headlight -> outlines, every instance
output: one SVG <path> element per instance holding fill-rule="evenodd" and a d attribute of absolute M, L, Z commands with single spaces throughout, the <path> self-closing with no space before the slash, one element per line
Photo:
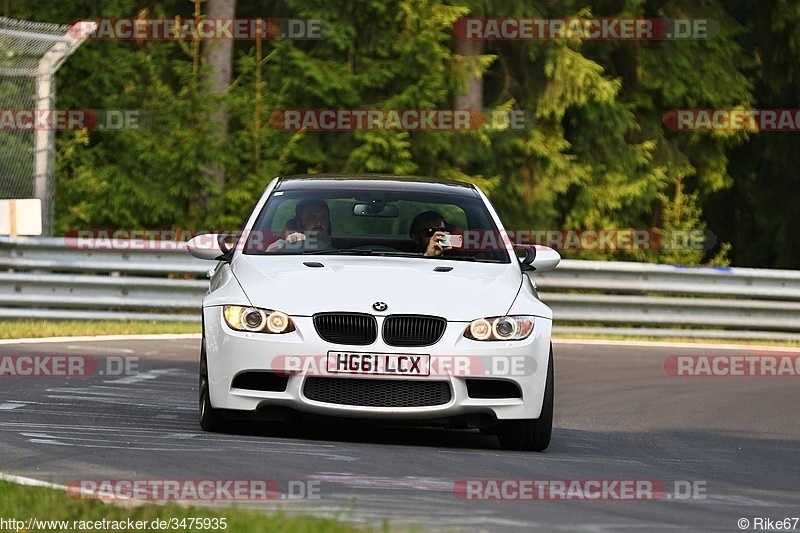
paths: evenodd
<path fill-rule="evenodd" d="M 534 317 L 526 316 L 503 316 L 501 317 L 490 317 L 473 320 L 465 330 L 464 336 L 473 340 L 486 341 L 521 340 L 528 337 L 533 330 L 534 321 Z"/>
<path fill-rule="evenodd" d="M 273 310 L 248 307 L 226 305 L 223 308 L 223 316 L 228 326 L 234 330 L 241 331 L 268 333 L 276 334 L 287 333 L 295 330 L 295 326 L 289 316 L 282 312 Z"/>

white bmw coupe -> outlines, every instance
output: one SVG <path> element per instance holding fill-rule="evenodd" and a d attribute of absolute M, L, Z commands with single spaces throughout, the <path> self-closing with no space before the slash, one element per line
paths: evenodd
<path fill-rule="evenodd" d="M 221 431 L 229 420 L 241 418 L 290 421 L 329 417 L 470 428 L 497 435 L 503 448 L 544 451 L 551 440 L 554 394 L 553 356 L 551 341 L 552 313 L 539 299 L 527 273 L 554 269 L 560 260 L 558 252 L 544 246 L 515 247 L 486 196 L 472 184 L 423 178 L 370 175 L 304 175 L 276 178 L 268 186 L 240 232 L 234 236 L 215 234 L 195 237 L 186 246 L 193 256 L 218 262 L 203 302 L 199 397 L 200 425 L 206 431 Z"/>

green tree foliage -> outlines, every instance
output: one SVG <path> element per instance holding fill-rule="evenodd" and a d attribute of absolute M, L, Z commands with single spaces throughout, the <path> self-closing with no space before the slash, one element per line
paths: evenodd
<path fill-rule="evenodd" d="M 165 228 L 188 227 L 237 227 L 271 178 L 281 174 L 315 172 L 372 172 L 437 176 L 475 182 L 485 189 L 511 229 L 571 229 L 656 228 L 665 232 L 713 231 L 713 250 L 567 252 L 567 257 L 640 260 L 684 264 L 725 264 L 729 252 L 738 263 L 792 267 L 800 265 L 800 249 L 789 245 L 800 219 L 797 134 L 748 134 L 741 132 L 673 132 L 663 124 L 670 109 L 796 107 L 800 75 L 800 11 L 795 2 L 784 0 L 745 1 L 699 0 L 566 0 L 562 2 L 511 0 L 500 5 L 484 0 L 348 0 L 258 0 L 238 3 L 237 17 L 299 17 L 324 20 L 324 40 L 237 41 L 234 79 L 226 93 L 213 97 L 203 82 L 207 68 L 199 42 L 87 42 L 59 73 L 59 108 L 142 109 L 149 118 L 142 130 L 59 134 L 57 226 L 59 230 L 106 227 Z M 341 132 L 280 131 L 272 121 L 276 111 L 296 109 L 451 109 L 469 74 L 483 76 L 483 108 L 523 111 L 527 117 L 525 130 L 498 129 L 467 132 L 379 131 Z M 486 41 L 478 55 L 462 56 L 456 52 L 453 24 L 463 16 L 533 18 L 592 17 L 710 19 L 716 33 L 706 40 L 623 41 L 557 40 Z M 189 17 L 197 7 L 194 0 L 111 0 L 102 4 L 87 0 L 68 0 L 49 6 L 9 0 L 9 17 L 64 23 L 77 17 Z M 224 103 L 230 108 L 229 134 L 221 145 L 212 125 L 215 109 Z M 222 190 L 204 171 L 211 165 L 222 165 L 226 178 Z"/>
<path fill-rule="evenodd" d="M 214 99 L 203 87 L 201 70 L 195 68 L 192 61 L 181 58 L 181 53 L 197 54 L 197 50 L 190 46 L 185 50 L 176 42 L 168 46 L 155 47 L 146 54 L 132 52 L 127 59 L 132 75 L 123 91 L 105 99 L 107 109 L 141 109 L 140 129 L 91 133 L 91 150 L 76 150 L 70 158 L 62 158 L 59 168 L 59 228 L 63 231 L 74 227 L 168 228 L 197 226 L 205 221 L 212 198 L 217 194 L 209 177 L 204 174 L 205 165 L 220 158 L 210 118 L 215 106 Z"/>
<path fill-rule="evenodd" d="M 800 249 L 797 245 L 797 229 L 800 225 L 800 132 L 773 132 L 752 135 L 746 144 L 739 149 L 730 151 L 728 168 L 733 182 L 731 189 L 706 197 L 702 204 L 711 228 L 717 228 L 721 238 L 734 243 L 732 254 L 735 264 L 743 266 L 767 266 L 781 268 L 800 268 Z M 730 3 L 730 13 L 748 30 L 743 40 L 749 59 L 747 73 L 754 85 L 753 100 L 758 109 L 800 109 L 800 4 L 790 0 L 769 0 L 754 2 L 740 0 Z"/>
<path fill-rule="evenodd" d="M 736 53 L 742 49 L 733 39 L 742 30 L 717 4 L 662 3 L 656 8 L 640 1 L 601 2 L 593 12 L 579 2 L 565 2 L 556 7 L 544 3 L 527 16 L 566 17 L 617 17 L 626 19 L 647 17 L 712 18 L 720 22 L 720 36 L 710 41 L 617 42 L 591 41 L 537 41 L 527 44 L 527 56 L 519 56 L 516 43 L 493 44 L 503 59 L 502 90 L 510 90 L 523 107 L 532 110 L 539 121 L 521 145 L 523 157 L 515 156 L 511 167 L 503 170 L 506 194 L 496 200 L 516 223 L 557 228 L 666 228 L 662 208 L 676 185 L 688 180 L 692 190 L 704 195 L 729 186 L 726 149 L 742 141 L 744 136 L 668 133 L 663 124 L 665 111 L 675 108 L 730 107 L 749 102 L 749 82 L 736 66 Z M 582 251 L 575 257 L 612 257 L 654 261 L 679 261 L 678 256 L 658 253 L 589 253 Z M 714 77 L 708 78 L 708 72 L 695 66 L 714 66 Z M 693 224 L 700 229 L 699 210 Z M 685 261 L 696 262 L 688 252 Z"/>

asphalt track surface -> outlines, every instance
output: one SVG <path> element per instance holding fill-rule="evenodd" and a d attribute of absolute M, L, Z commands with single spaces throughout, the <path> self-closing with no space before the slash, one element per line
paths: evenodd
<path fill-rule="evenodd" d="M 0 471 L 63 484 L 82 479 L 270 479 L 287 493 L 290 481 L 317 482 L 319 499 L 286 500 L 286 494 L 266 502 L 239 502 L 235 505 L 339 516 L 346 520 L 379 526 L 384 519 L 397 528 L 418 526 L 421 530 L 468 531 L 739 531 L 738 519 L 747 518 L 752 531 L 758 518 L 775 520 L 800 516 L 800 377 L 674 377 L 665 372 L 665 359 L 674 355 L 743 355 L 763 352 L 701 348 L 555 344 L 556 403 L 553 442 L 544 454 L 501 451 L 495 437 L 474 431 L 419 428 L 376 428 L 320 424 L 304 431 L 257 425 L 226 435 L 201 432 L 196 418 L 198 339 L 76 342 L 0 346 L 0 356 L 41 355 L 82 355 L 96 358 L 102 371 L 110 358 L 136 357 L 139 373 L 133 376 L 43 377 L 0 377 Z M 455 482 L 474 479 L 553 480 L 660 480 L 668 494 L 655 501 L 629 500 L 462 500 L 453 492 Z M 684 499 L 674 491 L 689 485 L 699 488 L 693 497 Z"/>

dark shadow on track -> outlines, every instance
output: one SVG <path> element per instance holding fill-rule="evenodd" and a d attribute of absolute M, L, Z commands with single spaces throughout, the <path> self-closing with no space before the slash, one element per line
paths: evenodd
<path fill-rule="evenodd" d="M 394 426 L 385 424 L 373 425 L 359 421 L 326 420 L 322 419 L 303 423 L 280 423 L 256 421 L 236 421 L 229 428 L 231 434 L 316 441 L 427 447 L 443 448 L 498 450 L 500 446 L 496 436 L 483 434 L 474 429 L 446 429 L 434 427 L 410 426 Z"/>

